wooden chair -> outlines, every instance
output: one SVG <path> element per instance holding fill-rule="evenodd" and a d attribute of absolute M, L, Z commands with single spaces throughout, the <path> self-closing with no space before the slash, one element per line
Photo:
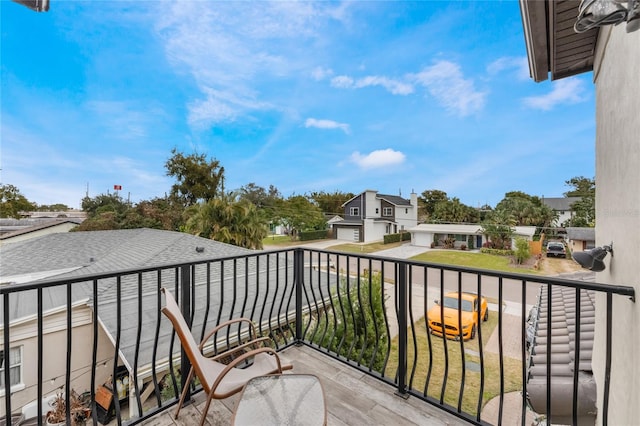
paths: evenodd
<path fill-rule="evenodd" d="M 240 391 L 249 380 L 255 377 L 270 374 L 281 374 L 283 370 L 292 366 L 282 366 L 276 351 L 270 347 L 263 347 L 255 348 L 256 344 L 260 344 L 269 338 L 258 338 L 245 343 L 211 358 L 207 357 L 201 352 L 207 340 L 221 329 L 233 323 L 246 321 L 251 324 L 252 330 L 255 334 L 255 327 L 251 321 L 245 318 L 235 319 L 219 325 L 208 334 L 198 346 L 172 294 L 164 288 L 162 288 L 167 303 L 162 309 L 163 314 L 167 316 L 172 323 L 184 350 L 192 366 L 188 374 L 185 386 L 180 398 L 175 415 L 176 420 L 184 401 L 188 388 L 194 374 L 199 380 L 207 397 L 200 424 L 203 425 L 212 399 L 224 399 Z M 253 357 L 253 364 L 246 368 L 240 368 L 236 367 Z M 230 364 L 221 363 L 220 359 L 231 356 Z"/>

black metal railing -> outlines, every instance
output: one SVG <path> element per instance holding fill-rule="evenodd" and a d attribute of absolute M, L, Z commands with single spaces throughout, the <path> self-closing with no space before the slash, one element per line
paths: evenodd
<path fill-rule="evenodd" d="M 205 331 L 231 318 L 248 317 L 256 323 L 260 334 L 270 336 L 279 351 L 293 344 L 303 344 L 348 364 L 394 387 L 398 396 L 413 396 L 474 424 L 502 423 L 505 406 L 505 394 L 518 391 L 522 425 L 529 407 L 527 384 L 531 362 L 532 341 L 526 335 L 529 309 L 538 303 L 541 288 L 573 289 L 577 300 L 585 290 L 604 295 L 607 321 L 605 377 L 609 378 L 613 303 L 627 303 L 635 296 L 633 288 L 537 276 L 513 274 L 363 255 L 297 248 L 159 267 L 86 276 L 72 277 L 1 286 L 4 369 L 0 375 L 12 388 L 2 396 L 1 413 L 19 413 L 29 404 L 40 414 L 48 409 L 45 397 L 59 392 L 68 402 L 75 392 L 89 395 L 92 422 L 137 424 L 173 406 L 182 386 L 179 373 L 189 367 L 169 322 L 159 313 L 163 303 L 160 290 L 164 286 L 175 294 L 196 338 L 205 336 Z M 446 339 L 431 334 L 439 330 L 429 323 L 426 312 L 450 291 L 462 306 L 463 292 L 481 295 L 488 303 L 488 321 L 483 321 L 481 303 L 476 314 L 459 311 L 451 318 L 445 318 L 445 311 L 436 309 L 434 321 L 455 328 L 459 334 Z M 242 342 L 246 330 L 231 329 L 204 348 L 212 355 Z M 579 399 L 578 368 L 572 380 L 573 423 L 577 423 Z M 492 396 L 498 401 L 495 419 L 487 416 L 482 410 Z M 574 343 L 580 348 L 580 303 L 577 307 Z M 547 373 L 546 388 L 551 389 L 556 377 Z M 20 353 L 16 363 L 8 358 L 12 348 Z M 606 408 L 610 383 L 606 380 L 603 391 Z M 545 414 L 552 419 L 554 408 L 548 401 Z M 65 414 L 68 423 L 74 414 L 68 404 Z M 472 328 L 464 328 L 470 313 Z M 549 347 L 553 344 L 551 332 L 546 338 Z M 549 297 L 546 309 L 555 310 Z M 111 403 L 102 400 L 106 391 Z"/>

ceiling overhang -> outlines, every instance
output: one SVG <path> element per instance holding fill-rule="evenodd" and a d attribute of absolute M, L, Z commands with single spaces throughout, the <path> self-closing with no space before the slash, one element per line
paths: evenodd
<path fill-rule="evenodd" d="M 595 28 L 583 33 L 576 33 L 573 26 L 577 20 L 580 0 L 520 0 L 520 6 L 530 71 L 530 75 L 537 83 L 548 79 L 557 80 L 593 70 L 594 56 L 599 29 Z"/>

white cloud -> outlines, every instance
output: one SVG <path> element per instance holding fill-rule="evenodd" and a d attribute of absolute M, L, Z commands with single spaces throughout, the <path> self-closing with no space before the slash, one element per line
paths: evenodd
<path fill-rule="evenodd" d="M 234 119 L 241 115 L 253 112 L 256 107 L 260 109 L 276 109 L 278 105 L 265 103 L 259 97 L 264 96 L 264 91 L 256 89 L 259 83 L 274 77 L 280 79 L 309 69 L 309 61 L 318 59 L 300 54 L 299 44 L 307 42 L 311 43 L 322 36 L 322 30 L 328 21 L 349 19 L 348 7 L 321 2 L 317 3 L 301 2 L 222 2 L 218 3 L 200 2 L 174 2 L 167 5 L 159 16 L 156 28 L 157 35 L 163 43 L 166 57 L 178 73 L 190 75 L 198 90 L 206 96 L 204 101 L 199 95 L 187 103 L 190 123 L 205 126 Z M 314 71 L 315 78 L 332 72 L 328 69 Z"/>
<path fill-rule="evenodd" d="M 528 106 L 535 109 L 548 110 L 553 109 L 555 106 L 563 104 L 573 104 L 582 102 L 586 100 L 584 94 L 585 90 L 583 81 L 576 78 L 569 78 L 554 82 L 552 91 L 544 95 L 527 97 L 522 100 Z"/>
<path fill-rule="evenodd" d="M 323 129 L 340 129 L 347 134 L 350 132 L 349 125 L 344 123 L 340 123 L 335 121 L 322 119 L 308 118 L 305 122 L 305 127 L 307 128 L 311 127 Z"/>
<path fill-rule="evenodd" d="M 350 160 L 362 168 L 367 169 L 402 164 L 407 157 L 401 152 L 388 148 L 389 149 L 372 151 L 371 153 L 364 155 L 357 151 L 352 154 Z"/>
<path fill-rule="evenodd" d="M 423 69 L 420 73 L 411 75 L 409 77 L 426 88 L 430 94 L 450 112 L 456 112 L 462 116 L 465 116 L 480 111 L 484 106 L 486 93 L 475 90 L 473 79 L 465 79 L 459 65 L 452 62 L 443 60 Z"/>
<path fill-rule="evenodd" d="M 311 75 L 316 81 L 320 81 L 324 79 L 333 75 L 333 70 L 329 68 L 317 67 L 312 71 Z"/>
<path fill-rule="evenodd" d="M 356 89 L 374 86 L 380 86 L 384 88 L 393 95 L 407 95 L 413 93 L 414 90 L 412 85 L 407 83 L 381 76 L 367 76 L 363 78 L 355 80 L 348 76 L 336 76 L 331 81 L 331 86 L 338 88 L 351 88 Z"/>
<path fill-rule="evenodd" d="M 517 79 L 523 81 L 528 81 L 530 76 L 528 62 L 526 56 L 521 57 L 502 57 L 489 64 L 487 67 L 487 72 L 491 75 L 495 75 L 505 70 L 515 69 Z"/>

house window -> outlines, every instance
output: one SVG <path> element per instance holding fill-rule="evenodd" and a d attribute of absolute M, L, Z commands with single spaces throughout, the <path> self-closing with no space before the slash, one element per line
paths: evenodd
<path fill-rule="evenodd" d="M 384 207 L 383 210 L 383 216 L 388 217 L 392 216 L 393 212 L 391 207 Z"/>
<path fill-rule="evenodd" d="M 359 208 L 357 207 L 351 207 L 350 210 L 350 216 L 359 216 Z"/>
<path fill-rule="evenodd" d="M 375 211 L 376 214 L 379 214 L 379 208 L 376 208 Z"/>
<path fill-rule="evenodd" d="M 408 214 L 408 210 L 406 207 L 405 212 L 405 214 Z"/>
<path fill-rule="evenodd" d="M 10 373 L 10 386 L 20 385 L 22 381 L 22 348 L 20 347 L 10 348 L 8 357 L 5 356 L 4 351 L 0 351 L 0 391 L 4 391 L 5 388 L 4 375 L 5 368 L 8 362 Z"/>

